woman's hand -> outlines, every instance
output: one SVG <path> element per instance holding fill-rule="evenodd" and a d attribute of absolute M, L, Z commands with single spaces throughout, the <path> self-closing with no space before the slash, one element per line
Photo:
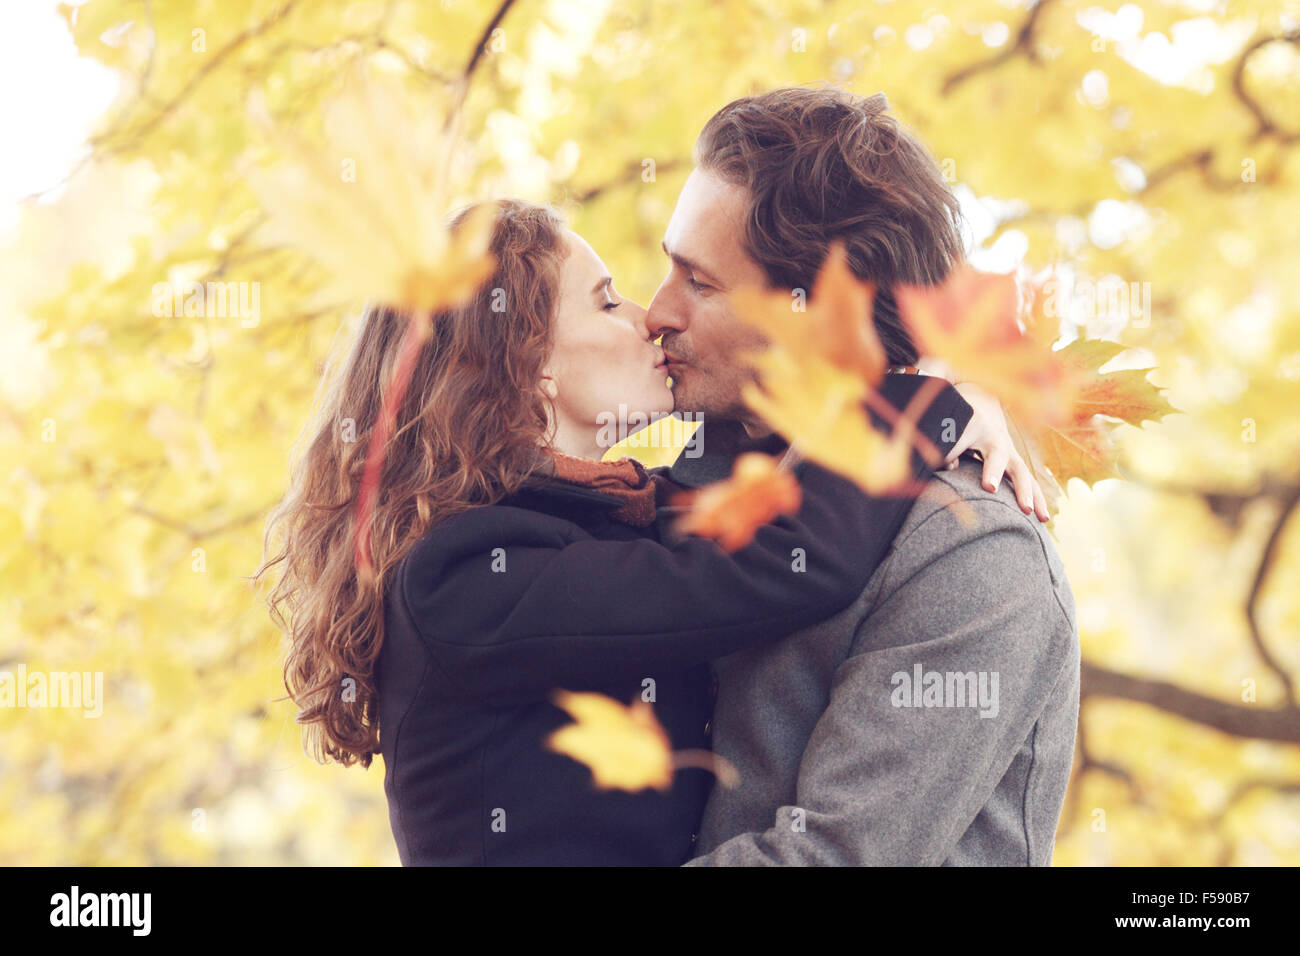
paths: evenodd
<path fill-rule="evenodd" d="M 1012 485 L 1021 508 L 1026 513 L 1035 512 L 1040 521 L 1047 522 L 1049 518 L 1045 497 L 1039 484 L 1013 444 L 1001 404 L 993 395 L 974 383 L 964 382 L 953 386 L 974 409 L 973 416 L 945 461 L 947 469 L 955 468 L 960 455 L 969 449 L 979 452 L 983 460 L 982 482 L 986 490 L 995 491 L 1004 474 Z"/>

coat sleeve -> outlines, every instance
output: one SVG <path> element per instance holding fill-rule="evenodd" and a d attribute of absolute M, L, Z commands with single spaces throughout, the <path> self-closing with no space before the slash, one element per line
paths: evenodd
<path fill-rule="evenodd" d="M 799 764 L 792 805 L 778 807 L 767 831 L 738 833 L 687 864 L 692 866 L 857 865 L 941 866 L 987 803 L 1021 747 L 1029 740 L 1059 682 L 1077 674 L 1078 644 L 1072 597 L 1064 601 L 1035 522 L 1005 500 L 967 500 L 977 519 L 971 528 L 941 507 L 901 542 L 881 574 L 887 582 L 875 607 L 858 625 L 849 657 L 836 669 L 827 708 L 814 728 Z M 965 706 L 954 706 L 945 685 L 936 690 L 930 676 L 970 675 L 961 692 L 971 691 Z M 917 670 L 926 676 L 914 687 Z"/>
<path fill-rule="evenodd" d="M 888 549 L 914 499 L 866 496 L 854 483 L 806 460 L 794 466 L 803 490 L 800 510 L 759 528 L 752 543 L 730 555 L 712 540 L 692 536 L 670 545 L 649 539 L 614 541 L 579 537 L 576 527 L 509 506 L 483 508 L 451 518 L 439 529 L 436 547 L 415 551 L 399 582 L 409 615 L 449 684 L 456 692 L 493 702 L 534 699 L 556 687 L 576 688 L 647 675 L 649 668 L 673 669 L 694 665 L 759 642 L 776 639 L 837 613 L 859 596 Z M 969 406 L 949 387 L 922 418 L 921 428 L 946 451 L 972 414 Z M 918 477 L 929 470 L 917 455 L 913 458 Z"/>

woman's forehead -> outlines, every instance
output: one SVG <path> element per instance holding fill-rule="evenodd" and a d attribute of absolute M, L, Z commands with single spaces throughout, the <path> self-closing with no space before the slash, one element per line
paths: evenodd
<path fill-rule="evenodd" d="M 585 294 L 591 292 L 594 284 L 608 273 L 604 264 L 585 239 L 571 230 L 566 230 L 565 236 L 569 251 L 564 267 L 566 276 L 566 283 L 572 287 L 571 291 L 576 294 Z"/>

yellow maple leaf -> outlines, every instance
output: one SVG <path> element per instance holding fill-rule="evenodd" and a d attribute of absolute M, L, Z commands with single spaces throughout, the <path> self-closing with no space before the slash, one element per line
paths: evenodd
<path fill-rule="evenodd" d="M 602 694 L 562 691 L 552 694 L 552 701 L 571 715 L 575 722 L 560 728 L 547 737 L 545 744 L 547 749 L 573 758 L 591 768 L 595 787 L 602 790 L 615 789 L 634 791 L 650 788 L 667 791 L 672 786 L 674 763 L 670 739 L 655 716 L 651 705 L 639 699 L 627 707 Z"/>
<path fill-rule="evenodd" d="M 857 279 L 850 270 L 843 242 L 835 241 L 819 271 L 805 312 L 796 311 L 793 297 L 781 291 L 761 290 L 747 285 L 730 293 L 729 301 L 734 314 L 761 330 L 773 343 L 785 349 L 797 358 L 811 356 L 823 359 L 843 371 L 855 374 L 868 384 L 878 384 L 885 371 L 888 357 L 872 322 L 875 285 Z"/>
<path fill-rule="evenodd" d="M 921 390 L 902 416 L 874 390 L 885 376 L 888 358 L 872 320 L 876 285 L 859 279 L 852 273 L 842 241 L 832 243 L 815 281 L 806 312 L 800 313 L 785 292 L 743 287 L 730 294 L 727 302 L 738 318 L 760 330 L 767 342 L 761 348 L 741 350 L 738 357 L 758 371 L 760 384 L 748 384 L 741 393 L 747 405 L 809 458 L 855 481 L 870 494 L 910 494 L 916 490 L 911 481 L 913 447 L 937 465 L 939 456 L 930 440 L 916 430 L 916 421 L 940 388 L 939 381 Z M 876 427 L 867 409 L 880 414 L 893 429 L 889 433 Z"/>
<path fill-rule="evenodd" d="M 452 109 L 449 101 L 442 104 L 413 99 L 396 79 L 357 70 L 324 108 L 325 143 L 310 143 L 288 124 L 272 120 L 263 97 L 255 93 L 248 103 L 248 116 L 274 147 L 280 160 L 268 168 L 247 164 L 244 172 L 268 216 L 267 235 L 307 255 L 325 268 L 323 294 L 347 301 L 363 298 L 421 315 L 463 303 L 476 292 L 495 267 L 488 246 L 497 209 L 491 203 L 478 206 L 453 238 L 448 226 L 449 174 L 455 138 L 444 119 Z"/>
<path fill-rule="evenodd" d="M 741 393 L 747 405 L 806 456 L 854 481 L 870 494 L 899 493 L 910 479 L 912 444 L 916 436 L 914 416 L 904 414 L 890 436 L 875 427 L 866 411 L 871 388 L 859 375 L 847 372 L 816 354 L 796 355 L 782 347 L 774 346 L 749 357 L 761 377 L 761 385 L 747 384 Z"/>

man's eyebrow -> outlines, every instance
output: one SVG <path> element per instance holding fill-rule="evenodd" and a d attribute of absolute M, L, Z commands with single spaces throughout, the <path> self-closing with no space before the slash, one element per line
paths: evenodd
<path fill-rule="evenodd" d="M 612 281 L 612 277 L 607 275 L 599 280 L 590 290 L 592 294 L 596 293 L 609 286 Z"/>
<path fill-rule="evenodd" d="M 664 240 L 661 240 L 661 247 L 666 255 L 674 262 L 690 272 L 697 273 L 703 276 L 716 286 L 722 288 L 722 283 L 707 269 L 679 254 L 669 251 Z"/>

